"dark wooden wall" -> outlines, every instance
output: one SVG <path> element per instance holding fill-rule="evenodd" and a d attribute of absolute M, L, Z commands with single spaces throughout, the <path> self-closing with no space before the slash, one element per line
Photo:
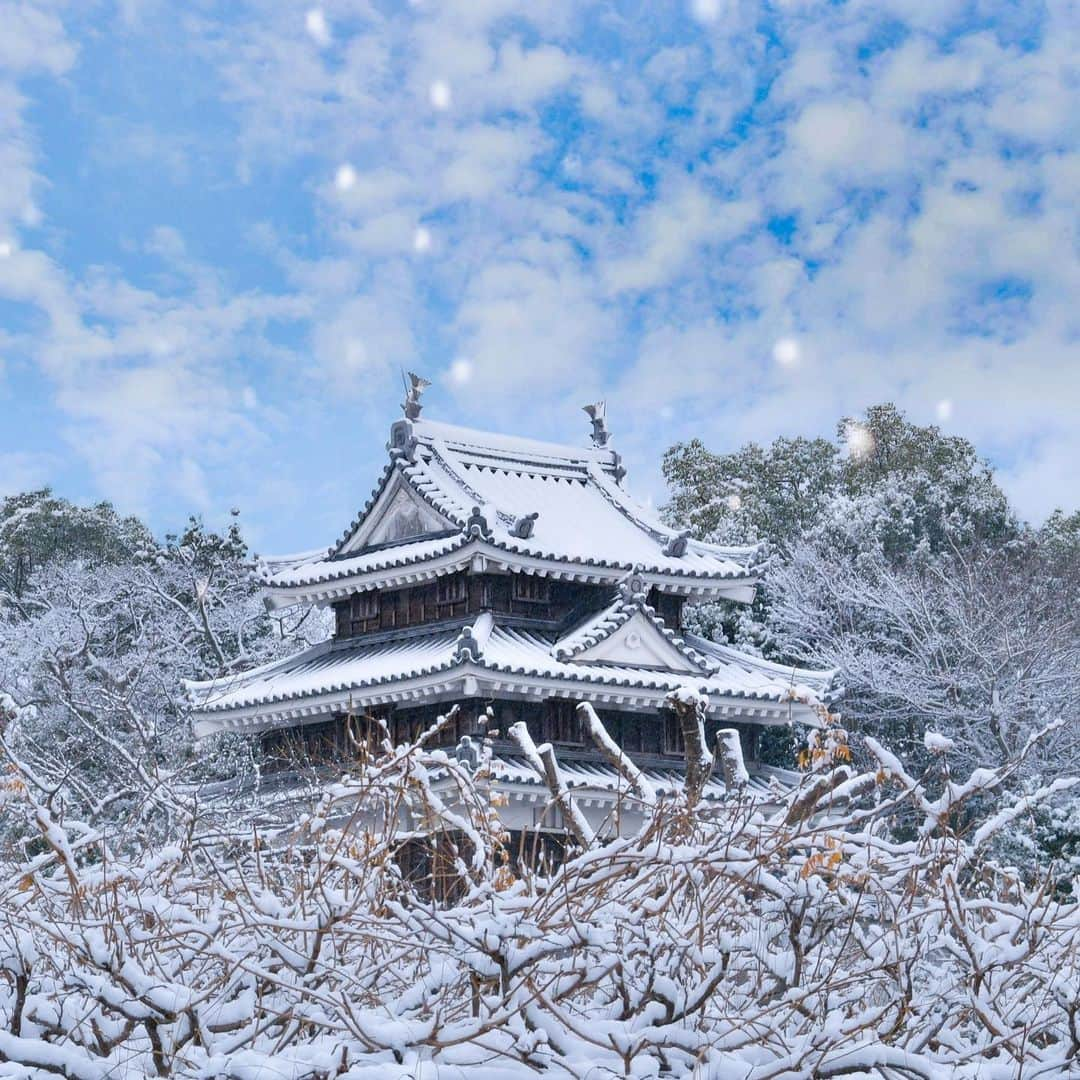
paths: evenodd
<path fill-rule="evenodd" d="M 341 639 L 398 628 L 410 628 L 488 611 L 513 618 L 558 626 L 598 611 L 611 602 L 613 591 L 610 587 L 585 585 L 526 574 L 474 574 L 463 571 L 420 585 L 401 589 L 363 592 L 335 604 L 336 636 Z M 681 626 L 683 598 L 659 593 L 654 588 L 648 599 L 669 626 L 677 631 Z"/>
<path fill-rule="evenodd" d="M 582 731 L 574 700 L 551 698 L 543 701 L 505 700 L 490 703 L 473 699 L 459 703 L 457 716 L 441 729 L 430 745 L 436 747 L 455 747 L 465 734 L 478 741 L 488 735 L 494 739 L 499 753 L 516 753 L 516 745 L 510 742 L 508 732 L 513 724 L 523 720 L 536 743 L 551 742 L 572 759 L 600 759 L 588 732 Z M 356 758 L 358 750 L 347 734 L 344 716 L 334 720 L 266 733 L 261 739 L 265 767 L 271 770 L 298 764 L 340 764 Z M 683 760 L 684 748 L 680 724 L 673 715 L 662 710 L 654 714 L 597 710 L 611 737 L 628 753 L 646 762 L 678 764 Z M 353 735 L 361 740 L 381 738 L 381 729 L 373 721 L 378 717 L 385 720 L 394 745 L 412 742 L 452 708 L 450 702 L 429 705 L 393 708 L 385 706 L 351 717 Z M 746 760 L 757 760 L 759 727 L 751 724 L 734 724 L 711 720 L 706 725 L 707 742 L 713 746 L 717 727 L 735 727 L 739 732 Z"/>

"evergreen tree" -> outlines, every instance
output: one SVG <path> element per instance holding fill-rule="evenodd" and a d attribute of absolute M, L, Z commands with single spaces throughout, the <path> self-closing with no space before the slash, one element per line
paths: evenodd
<path fill-rule="evenodd" d="M 1030 734 L 1055 718 L 1063 723 L 1012 777 L 1018 787 L 1038 785 L 1070 768 L 1080 748 L 1080 624 L 1073 613 L 1080 609 L 1080 514 L 1054 513 L 1040 530 L 1016 521 L 990 467 L 966 440 L 911 423 L 893 405 L 880 405 L 838 423 L 835 442 L 781 439 L 765 449 L 752 444 L 728 455 L 711 455 L 699 442 L 671 448 L 664 465 L 674 496 L 666 511 L 706 528 L 714 539 L 768 542 L 762 585 L 752 607 L 712 603 L 687 610 L 689 628 L 776 660 L 842 670 L 846 692 L 840 705 L 848 727 L 884 739 L 916 765 L 930 766 L 934 752 L 925 742 L 928 731 L 954 739 L 956 760 L 968 768 L 997 767 L 1021 754 Z M 1043 810 L 1036 827 L 1008 833 L 1015 858 L 1075 857 L 1077 812 L 1064 796 Z"/>

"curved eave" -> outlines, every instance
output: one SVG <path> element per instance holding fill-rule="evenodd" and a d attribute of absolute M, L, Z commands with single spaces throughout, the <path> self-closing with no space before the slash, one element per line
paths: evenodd
<path fill-rule="evenodd" d="M 350 574 L 346 568 L 337 576 L 319 576 L 285 584 L 272 578 L 263 580 L 263 594 L 268 606 L 273 609 L 301 603 L 325 605 L 359 592 L 374 589 L 398 588 L 430 581 L 444 575 L 468 568 L 481 572 L 489 569 L 528 573 L 560 580 L 613 586 L 635 567 L 630 564 L 606 564 L 523 553 L 490 542 L 463 538 L 461 545 L 434 557 L 396 561 L 388 550 L 386 564 Z M 726 599 L 747 603 L 753 601 L 757 578 L 750 573 L 725 575 L 700 573 L 691 570 L 676 572 L 657 566 L 646 566 L 641 572 L 649 584 L 669 593 L 695 599 Z"/>
<path fill-rule="evenodd" d="M 743 653 L 731 646 L 720 644 L 692 634 L 685 634 L 686 645 L 704 656 L 723 663 L 732 663 L 773 676 L 789 680 L 792 686 L 801 685 L 807 687 L 823 701 L 831 701 L 843 696 L 844 689 L 840 682 L 841 669 L 810 669 L 791 666 Z"/>
<path fill-rule="evenodd" d="M 195 736 L 201 738 L 224 731 L 255 733 L 287 726 L 294 726 L 326 719 L 347 709 L 390 704 L 494 696 L 521 699 L 560 696 L 597 705 L 621 707 L 637 711 L 659 711 L 671 689 L 671 679 L 652 679 L 600 681 L 594 677 L 578 679 L 527 672 L 466 661 L 398 679 L 357 687 L 341 686 L 323 693 L 274 701 L 264 701 L 226 709 L 194 709 Z M 819 720 L 813 708 L 805 702 L 745 694 L 712 692 L 709 716 L 773 726 L 796 722 L 818 727 Z"/>

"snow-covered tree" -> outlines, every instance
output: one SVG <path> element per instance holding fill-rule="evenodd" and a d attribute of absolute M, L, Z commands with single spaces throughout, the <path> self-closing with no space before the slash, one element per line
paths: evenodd
<path fill-rule="evenodd" d="M 934 759 L 924 740 L 929 732 L 954 740 L 957 762 L 966 769 L 997 766 L 1017 754 L 1031 733 L 1055 718 L 1064 723 L 1011 780 L 1019 789 L 1059 775 L 1080 748 L 1080 629 L 1075 614 L 1080 593 L 1080 527 L 1077 516 L 1053 515 L 1040 531 L 1017 524 L 990 470 L 967 441 L 910 423 L 892 406 L 878 406 L 838 424 L 837 444 L 779 441 L 766 451 L 754 446 L 722 457 L 676 447 L 664 461 L 675 490 L 672 514 L 700 507 L 717 535 L 747 540 L 755 529 L 771 546 L 754 606 L 705 605 L 686 614 L 691 628 L 772 658 L 841 669 L 846 692 L 842 710 L 848 725 L 889 741 L 908 761 L 924 766 Z M 1012 833 L 1016 857 L 1028 860 L 1075 849 L 1069 807 L 1060 802 L 1046 817 Z M 782 475 L 798 478 L 785 486 Z"/>
<path fill-rule="evenodd" d="M 21 708 L 18 721 L 8 721 L 2 734 L 9 745 L 79 816 L 99 827 L 108 823 L 133 841 L 141 828 L 165 835 L 173 831 L 175 806 L 162 792 L 161 775 L 190 775 L 191 779 L 234 774 L 252 766 L 250 749 L 241 739 L 223 739 L 194 753 L 182 679 L 224 675 L 298 646 L 308 628 L 325 637 L 326 626 L 303 611 L 272 620 L 261 604 L 250 555 L 235 523 L 222 535 L 208 531 L 197 520 L 159 545 L 137 521 L 119 518 L 106 504 L 83 510 L 43 492 L 5 502 L 7 517 L 0 522 L 0 564 L 8 568 L 7 588 L 0 596 L 0 690 Z"/>
<path fill-rule="evenodd" d="M 1080 1066 L 1080 907 L 1055 897 L 1044 878 L 1018 876 L 987 857 L 994 836 L 1054 790 L 1015 797 L 1004 793 L 1016 763 L 962 775 L 935 795 L 884 746 L 867 740 L 864 771 L 847 762 L 847 741 L 832 724 L 814 744 L 805 781 L 763 806 L 740 794 L 737 738 L 722 748 L 730 798 L 706 809 L 680 797 L 660 798 L 591 714 L 585 726 L 618 767 L 645 819 L 633 837 L 582 829 L 563 863 L 543 873 L 511 861 L 487 780 L 485 749 L 476 768 L 419 743 L 359 756 L 347 775 L 326 789 L 314 811 L 285 830 L 221 838 L 210 816 L 177 800 L 190 825 L 170 846 L 124 855 L 98 830 L 54 812 L 41 780 L 19 762 L 0 792 L 6 813 L 24 818 L 39 838 L 30 854 L 0 867 L 0 1075 L 127 1076 L 354 1078 L 560 1076 L 799 1078 L 1001 1078 L 1074 1075 Z M 453 878 L 441 893 L 402 870 L 401 847 L 410 840 L 442 853 Z M 557 802 L 573 802 L 547 744 L 529 755 Z M 898 838 L 890 822 L 905 814 L 916 822 L 911 838 Z"/>
<path fill-rule="evenodd" d="M 713 454 L 698 440 L 673 446 L 664 456 L 664 474 L 673 495 L 666 509 L 670 520 L 689 524 L 700 536 L 722 542 L 765 541 L 782 553 L 813 530 L 832 520 L 842 529 L 835 537 L 838 543 L 859 546 L 868 539 L 899 560 L 924 544 L 936 552 L 971 542 L 1009 537 L 1014 528 L 1008 505 L 990 470 L 967 440 L 909 422 L 894 405 L 871 406 L 861 418 L 844 418 L 838 423 L 836 441 L 780 438 L 765 448 L 753 443 L 729 454 Z"/>

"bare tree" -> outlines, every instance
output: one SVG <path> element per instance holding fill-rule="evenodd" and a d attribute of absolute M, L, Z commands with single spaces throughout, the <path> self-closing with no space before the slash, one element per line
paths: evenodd
<path fill-rule="evenodd" d="M 816 742 L 805 782 L 762 803 L 737 788 L 707 807 L 686 794 L 659 799 L 623 752 L 614 755 L 628 782 L 639 785 L 646 825 L 631 837 L 581 837 L 583 849 L 544 875 L 513 876 L 483 754 L 476 768 L 428 747 L 439 724 L 409 747 L 364 754 L 296 825 L 223 838 L 205 809 L 180 802 L 187 826 L 176 844 L 122 856 L 99 830 L 59 812 L 48 783 L 16 759 L 3 786 L 4 811 L 32 823 L 39 839 L 0 876 L 0 1074 L 79 1077 L 288 1075 L 295 1078 L 453 1076 L 733 1075 L 753 1080 L 802 1077 L 1066 1076 L 1080 1068 L 1080 909 L 1054 895 L 1045 878 L 1021 878 L 988 857 L 996 833 L 1072 782 L 1061 778 L 1019 798 L 1009 794 L 1011 779 L 1060 727 L 1035 732 L 1014 759 L 931 790 L 882 744 L 867 739 L 868 768 L 858 769 L 828 732 Z M 459 886 L 441 899 L 404 871 L 404 851 L 418 843 L 447 853 Z M 574 799 L 545 748 L 534 748 L 537 766 L 572 816 Z M 898 840 L 889 826 L 902 809 L 919 823 L 912 839 Z M 611 742 L 593 713 L 599 743 Z"/>

